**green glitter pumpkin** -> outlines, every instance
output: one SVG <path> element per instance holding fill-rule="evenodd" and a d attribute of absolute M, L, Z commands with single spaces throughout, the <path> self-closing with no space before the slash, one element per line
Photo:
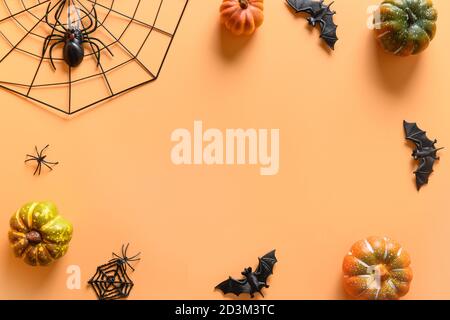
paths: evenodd
<path fill-rule="evenodd" d="M 60 216 L 56 207 L 52 202 L 32 202 L 25 205 L 21 208 L 11 217 L 10 222 L 9 240 L 13 249 L 15 255 L 24 259 L 27 264 L 34 266 L 40 265 L 44 266 L 63 256 L 67 252 L 69 243 L 72 237 L 73 229 L 72 224 Z"/>
<path fill-rule="evenodd" d="M 380 6 L 374 17 L 374 25 L 377 38 L 381 45 L 387 52 L 400 56 L 407 56 L 417 54 L 426 49 L 435 35 L 436 31 L 437 12 L 431 0 L 384 0 Z"/>

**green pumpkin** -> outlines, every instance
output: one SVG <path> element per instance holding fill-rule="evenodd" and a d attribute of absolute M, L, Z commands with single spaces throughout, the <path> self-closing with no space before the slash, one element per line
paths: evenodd
<path fill-rule="evenodd" d="M 72 224 L 60 216 L 56 207 L 52 202 L 33 202 L 25 205 L 21 208 L 11 217 L 10 222 L 9 240 L 16 256 L 23 258 L 26 263 L 33 266 L 41 265 L 43 266 L 48 265 L 57 259 L 61 257 L 67 252 L 69 243 L 72 237 L 73 229 Z"/>
<path fill-rule="evenodd" d="M 374 18 L 374 25 L 377 38 L 381 45 L 387 52 L 400 56 L 407 56 L 417 54 L 426 49 L 435 35 L 436 31 L 437 12 L 431 0 L 384 0 Z"/>

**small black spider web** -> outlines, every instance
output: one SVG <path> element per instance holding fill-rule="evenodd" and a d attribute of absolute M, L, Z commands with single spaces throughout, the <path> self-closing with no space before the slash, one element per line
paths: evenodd
<path fill-rule="evenodd" d="M 99 300 L 108 300 L 119 299 L 128 297 L 134 285 L 134 284 L 127 274 L 124 265 L 119 263 L 116 261 L 112 261 L 108 263 L 97 267 L 96 273 L 94 275 L 88 282 L 93 288 Z"/>
<path fill-rule="evenodd" d="M 132 14 L 123 12 L 115 6 L 117 0 L 109 0 L 109 5 L 96 0 L 36 0 L 30 5 L 31 0 L 0 0 L 0 6 L 4 5 L 7 11 L 7 17 L 0 17 L 0 28 L 3 23 L 14 23 L 26 33 L 17 41 L 9 39 L 8 34 L 0 29 L 0 38 L 4 39 L 10 48 L 7 53 L 0 57 L 0 65 L 13 54 L 18 51 L 23 55 L 38 61 L 35 71 L 31 79 L 18 81 L 11 81 L 8 74 L 0 73 L 0 87 L 36 102 L 50 109 L 58 111 L 66 115 L 73 115 L 93 106 L 106 101 L 157 79 L 160 73 L 189 0 L 136 0 Z M 73 78 L 73 69 L 67 66 L 67 80 L 50 82 L 36 83 L 37 78 L 41 71 L 41 67 L 44 62 L 49 63 L 48 52 L 44 57 L 40 54 L 42 47 L 35 50 L 20 48 L 21 43 L 29 37 L 34 37 L 42 43 L 47 35 L 53 34 L 54 30 L 47 34 L 40 34 L 34 30 L 45 23 L 45 14 L 47 7 L 51 2 L 49 17 L 52 15 L 61 2 L 74 5 L 84 10 L 93 18 L 93 9 L 103 10 L 104 15 L 102 19 L 98 19 L 98 28 L 112 40 L 99 48 L 100 55 L 107 55 L 107 49 L 118 48 L 125 52 L 128 58 L 114 65 L 106 67 L 100 61 L 96 72 L 77 78 Z M 107 89 L 107 93 L 100 97 L 94 97 L 92 101 L 81 105 L 73 103 L 76 86 L 89 81 L 93 81 L 101 78 Z M 114 86 L 111 77 L 111 73 L 125 67 L 131 63 L 134 63 L 147 75 L 142 79 L 123 87 Z M 143 61 L 141 52 L 144 47 L 152 48 L 151 35 L 155 32 L 168 39 L 167 46 L 159 48 L 161 60 L 158 66 L 151 68 Z M 158 25 L 162 12 L 168 12 L 164 5 L 173 1 L 180 1 L 180 11 L 175 13 L 178 18 L 173 27 L 168 31 Z M 140 40 L 140 44 L 135 52 L 124 43 L 125 35 L 131 29 L 132 25 L 139 25 L 147 30 L 144 38 Z M 48 100 L 32 94 L 37 90 L 50 88 L 67 88 L 66 100 L 61 103 Z M 146 1 L 153 3 L 157 9 L 152 21 L 145 21 L 138 17 L 139 10 Z M 107 23 L 108 18 L 112 16 L 127 20 L 120 34 L 111 30 Z M 94 58 L 97 52 L 90 43 L 85 43 L 85 59 L 89 57 Z M 32 26 L 27 26 L 18 19 L 26 13 L 35 21 Z M 53 60 L 57 62 L 60 68 L 63 63 L 63 58 L 54 55 Z M 12 9 L 11 1 L 20 2 L 21 8 Z M 81 28 L 85 27 L 83 17 L 79 17 Z M 41 10 L 42 14 L 36 14 L 35 9 Z M 133 77 L 133 75 L 123 75 L 123 77 Z M 84 68 L 81 64 L 78 68 Z"/>

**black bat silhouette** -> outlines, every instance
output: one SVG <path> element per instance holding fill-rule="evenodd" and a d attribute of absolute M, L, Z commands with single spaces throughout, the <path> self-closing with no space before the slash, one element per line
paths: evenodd
<path fill-rule="evenodd" d="M 323 0 L 316 1 L 312 0 L 287 0 L 287 3 L 294 9 L 296 13 L 304 12 L 310 15 L 307 19 L 309 24 L 314 27 L 318 24 L 320 25 L 321 32 L 320 36 L 332 50 L 334 50 L 335 44 L 338 40 L 336 32 L 337 26 L 334 22 L 333 17 L 336 13 L 330 9 L 331 5 L 335 2 L 330 3 L 329 5 L 325 5 Z"/>
<path fill-rule="evenodd" d="M 263 297 L 265 296 L 261 293 L 262 288 L 270 288 L 267 284 L 267 279 L 273 272 L 273 268 L 277 260 L 275 256 L 275 250 L 274 250 L 259 258 L 259 262 L 258 266 L 255 272 L 253 272 L 251 267 L 245 268 L 241 274 L 245 277 L 239 280 L 234 279 L 230 277 L 215 287 L 220 290 L 225 294 L 232 293 L 238 296 L 242 293 L 249 293 L 252 299 L 255 293 L 259 293 Z"/>
<path fill-rule="evenodd" d="M 436 152 L 444 148 L 435 149 L 435 145 L 437 140 L 432 141 L 427 137 L 426 132 L 422 130 L 418 127 L 416 123 L 409 123 L 404 120 L 404 127 L 406 139 L 412 141 L 416 145 L 416 149 L 413 151 L 412 155 L 414 159 L 419 161 L 419 165 L 417 171 L 414 172 L 416 176 L 416 184 L 418 191 L 423 186 L 428 183 L 429 177 L 433 171 L 433 167 L 436 160 L 440 160 Z"/>

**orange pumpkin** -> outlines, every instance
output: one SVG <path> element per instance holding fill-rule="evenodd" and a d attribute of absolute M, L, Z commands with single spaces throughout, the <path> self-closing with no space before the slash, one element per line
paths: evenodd
<path fill-rule="evenodd" d="M 221 21 L 229 31 L 236 35 L 250 35 L 262 24 L 264 19 L 263 10 L 263 0 L 224 0 L 220 8 L 221 17 Z"/>
<path fill-rule="evenodd" d="M 344 283 L 344 287 L 347 293 L 354 298 L 358 299 L 373 300 L 396 300 L 408 293 L 413 276 L 410 266 L 410 257 L 400 244 L 386 237 L 371 237 L 357 242 L 351 247 L 350 251 L 344 259 L 343 263 Z"/>

